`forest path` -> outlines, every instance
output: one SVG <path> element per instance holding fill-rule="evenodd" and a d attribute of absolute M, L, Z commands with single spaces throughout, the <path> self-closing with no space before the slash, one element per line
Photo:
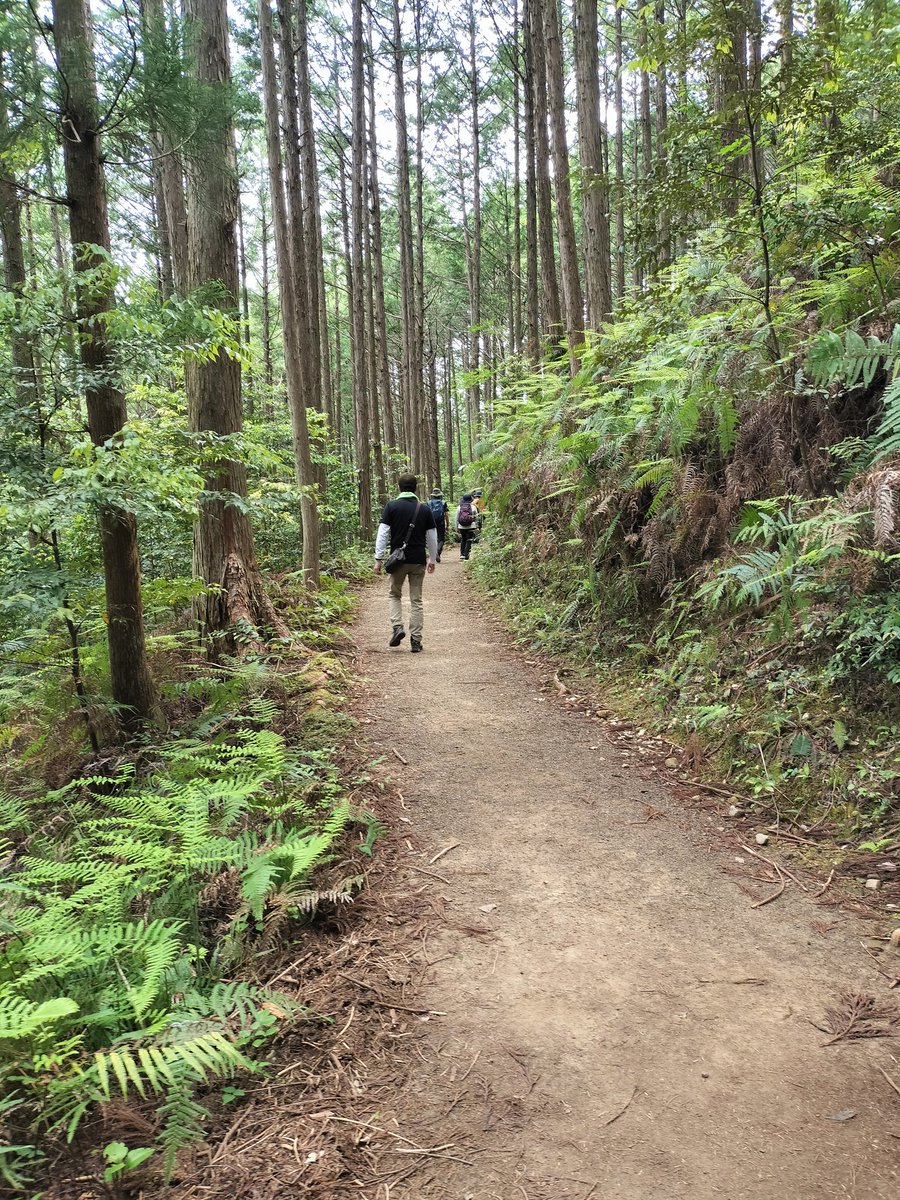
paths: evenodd
<path fill-rule="evenodd" d="M 774 903 L 757 909 L 723 869 L 735 859 L 703 815 L 687 813 L 664 789 L 641 778 L 630 760 L 608 743 L 595 722 L 540 693 L 538 673 L 479 608 L 456 550 L 448 550 L 435 575 L 425 580 L 425 654 L 388 649 L 386 580 L 366 592 L 356 630 L 372 747 L 387 756 L 403 796 L 413 845 L 397 869 L 417 889 L 426 884 L 447 922 L 428 936 L 420 982 L 403 993 L 406 1005 L 437 1011 L 422 1029 L 415 1069 L 390 1124 L 434 1153 L 406 1160 L 389 1184 L 389 1200 L 633 1200 L 849 1197 L 872 1200 L 900 1195 L 900 1103 L 877 1068 L 900 1080 L 900 1054 L 895 1040 L 845 1041 L 826 1049 L 816 1027 L 844 991 L 860 989 L 897 1004 L 858 945 L 867 928 L 858 919 L 816 904 L 792 886 Z M 648 802 L 666 815 L 646 822 Z M 772 885 L 752 884 L 761 899 Z"/>

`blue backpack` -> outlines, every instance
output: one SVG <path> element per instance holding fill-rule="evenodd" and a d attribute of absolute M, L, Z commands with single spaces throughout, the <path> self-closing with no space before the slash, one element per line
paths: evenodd
<path fill-rule="evenodd" d="M 434 518 L 436 525 L 444 520 L 444 499 L 432 498 L 428 502 L 428 506 Z"/>

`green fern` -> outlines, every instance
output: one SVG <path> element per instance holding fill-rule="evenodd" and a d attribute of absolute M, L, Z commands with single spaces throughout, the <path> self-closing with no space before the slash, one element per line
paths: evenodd
<path fill-rule="evenodd" d="M 201 1137 L 203 1133 L 203 1122 L 209 1115 L 206 1109 L 194 1099 L 194 1081 L 187 1076 L 175 1080 L 167 1092 L 165 1101 L 157 1108 L 163 1123 L 158 1137 L 163 1153 L 164 1175 L 166 1183 L 170 1181 L 175 1168 L 178 1153 L 193 1141 Z"/>
<path fill-rule="evenodd" d="M 0 946 L 0 1078 L 16 1077 L 20 1106 L 37 1128 L 61 1125 L 71 1137 L 93 1101 L 164 1096 L 161 1142 L 169 1163 L 187 1138 L 196 1135 L 203 1111 L 191 1097 L 197 1085 L 253 1068 L 243 1046 L 273 1031 L 272 1006 L 289 1017 L 300 1010 L 285 997 L 220 977 L 231 956 L 238 957 L 248 936 L 262 938 L 267 908 L 292 919 L 313 908 L 312 870 L 327 860 L 354 815 L 339 798 L 335 767 L 322 757 L 290 754 L 282 738 L 269 729 L 243 727 L 166 746 L 154 775 L 138 780 L 131 769 L 82 779 L 47 797 L 0 803 L 0 838 L 15 846 L 17 831 L 29 830 L 23 853 L 11 856 L 0 884 L 0 927 L 9 934 Z M 205 888 L 228 871 L 241 881 L 225 937 L 206 929 L 201 903 Z M 55 806 L 63 818 L 46 827 L 46 810 Z M 263 703 L 254 709 L 253 721 L 269 711 Z"/>

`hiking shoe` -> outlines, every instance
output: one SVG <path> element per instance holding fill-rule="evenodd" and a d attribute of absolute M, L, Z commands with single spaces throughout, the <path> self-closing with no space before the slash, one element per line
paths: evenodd
<path fill-rule="evenodd" d="M 393 633 L 389 643 L 389 647 L 397 647 L 406 635 L 405 630 L 402 626 L 398 625 L 393 627 Z"/>
<path fill-rule="evenodd" d="M 424 648 L 421 640 L 412 637 L 411 642 L 411 653 L 418 653 L 422 652 Z"/>

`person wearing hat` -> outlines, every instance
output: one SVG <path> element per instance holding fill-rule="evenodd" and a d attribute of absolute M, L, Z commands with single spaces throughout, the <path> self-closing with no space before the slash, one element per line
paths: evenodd
<path fill-rule="evenodd" d="M 477 535 L 477 511 L 474 506 L 472 493 L 467 493 L 462 496 L 460 504 L 457 509 L 456 518 L 456 523 L 460 538 L 460 560 L 468 560 L 472 544 Z"/>
<path fill-rule="evenodd" d="M 449 509 L 444 499 L 440 488 L 435 487 L 431 492 L 428 506 L 434 518 L 437 533 L 438 547 L 436 561 L 440 563 L 441 555 L 446 538 Z"/>

